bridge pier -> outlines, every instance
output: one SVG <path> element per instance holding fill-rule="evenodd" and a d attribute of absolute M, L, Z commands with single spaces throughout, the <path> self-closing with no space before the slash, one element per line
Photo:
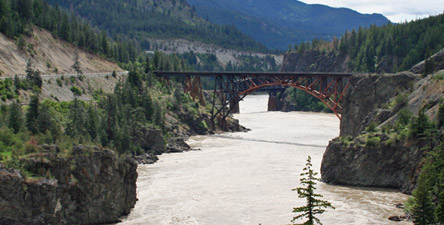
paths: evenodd
<path fill-rule="evenodd" d="M 278 101 L 277 96 L 277 91 L 279 90 L 271 90 L 269 91 L 268 92 L 269 96 L 268 103 L 268 111 L 278 111 L 277 104 Z"/>
<path fill-rule="evenodd" d="M 235 114 L 240 113 L 239 101 L 236 101 L 232 106 L 232 108 L 231 113 Z"/>
<path fill-rule="evenodd" d="M 268 101 L 268 111 L 278 111 L 277 108 L 277 98 L 275 96 L 271 96 L 270 94 Z"/>

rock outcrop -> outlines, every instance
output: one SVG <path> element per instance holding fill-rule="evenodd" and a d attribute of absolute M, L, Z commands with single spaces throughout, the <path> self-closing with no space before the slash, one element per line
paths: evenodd
<path fill-rule="evenodd" d="M 417 178 L 421 170 L 424 157 L 427 152 L 423 150 L 427 145 L 422 138 L 410 138 L 408 133 L 401 134 L 394 130 L 401 111 L 408 112 L 415 117 L 422 108 L 432 121 L 437 121 L 439 104 L 444 95 L 444 81 L 433 79 L 431 76 L 421 79 L 419 75 L 415 75 L 409 72 L 405 72 L 395 75 L 364 75 L 351 77 L 350 88 L 344 97 L 340 136 L 330 142 L 324 154 L 321 169 L 322 180 L 328 183 L 335 184 L 361 186 L 396 188 L 406 193 L 411 193 L 416 184 Z M 442 136 L 444 133 L 444 129 L 440 130 Z"/>
<path fill-rule="evenodd" d="M 408 193 L 414 188 L 420 167 L 420 163 L 423 157 L 424 153 L 418 145 L 413 145 L 401 142 L 388 144 L 383 141 L 376 146 L 367 146 L 363 143 L 356 141 L 349 145 L 345 144 L 341 138 L 336 138 L 330 142 L 324 155 L 321 168 L 322 181 L 333 184 L 359 186 L 374 187 L 395 188 Z M 384 136 L 380 137 L 384 140 Z"/>
<path fill-rule="evenodd" d="M 419 78 L 418 76 L 408 72 L 405 72 L 394 75 L 355 75 L 350 80 L 350 86 L 346 93 L 342 102 L 343 109 L 342 114 L 342 118 L 340 128 L 340 136 L 345 136 L 349 135 L 354 137 L 360 134 L 373 119 L 374 113 L 395 96 L 399 95 L 402 91 L 410 89 Z"/>
<path fill-rule="evenodd" d="M 0 224 L 100 224 L 116 222 L 120 216 L 128 214 L 135 204 L 137 200 L 136 196 L 137 164 L 133 159 L 125 158 L 119 158 L 113 151 L 81 146 L 76 146 L 69 157 L 61 157 L 57 155 L 57 148 L 51 148 L 44 153 L 36 153 L 20 160 L 22 171 L 26 171 L 26 176 L 18 170 L 7 168 L 0 165 Z"/>

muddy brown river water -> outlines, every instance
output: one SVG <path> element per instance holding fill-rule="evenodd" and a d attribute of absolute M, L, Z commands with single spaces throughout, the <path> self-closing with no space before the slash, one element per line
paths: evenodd
<path fill-rule="evenodd" d="M 240 105 L 242 113 L 235 115 L 241 124 L 253 130 L 246 133 L 228 133 L 217 135 L 192 137 L 189 141 L 190 146 L 202 150 L 160 156 L 160 161 L 153 165 L 141 165 L 138 169 L 139 174 L 137 194 L 139 200 L 129 216 L 120 224 L 185 225 L 191 224 L 210 225 L 276 225 L 289 224 L 293 215 L 292 208 L 304 205 L 305 199 L 297 199 L 297 193 L 291 189 L 299 186 L 300 175 L 309 154 L 312 158 L 313 167 L 319 172 L 322 157 L 329 140 L 339 135 L 339 121 L 334 114 L 292 112 L 288 113 L 278 112 L 266 112 L 268 95 L 248 96 Z M 406 222 L 393 222 L 386 219 L 392 215 L 401 215 L 402 211 L 393 205 L 405 202 L 407 196 L 394 190 L 348 187 L 318 183 L 317 191 L 337 209 L 327 211 L 319 217 L 324 225 L 363 224 L 411 224 Z"/>

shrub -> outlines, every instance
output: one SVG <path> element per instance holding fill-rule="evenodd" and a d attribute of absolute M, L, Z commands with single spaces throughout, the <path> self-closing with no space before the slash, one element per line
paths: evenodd
<path fill-rule="evenodd" d="M 62 79 L 58 78 L 56 80 L 57 85 L 61 87 L 63 87 L 63 84 Z"/>
<path fill-rule="evenodd" d="M 366 127 L 366 131 L 371 133 L 373 132 L 377 132 L 377 126 L 376 122 L 371 122 L 367 128 Z"/>
<path fill-rule="evenodd" d="M 444 71 L 440 71 L 436 73 L 433 77 L 433 79 L 438 80 L 444 80 Z"/>
<path fill-rule="evenodd" d="M 370 147 L 375 147 L 379 146 L 380 142 L 381 142 L 381 138 L 377 136 L 373 136 L 375 137 L 369 137 L 367 142 L 366 145 Z"/>

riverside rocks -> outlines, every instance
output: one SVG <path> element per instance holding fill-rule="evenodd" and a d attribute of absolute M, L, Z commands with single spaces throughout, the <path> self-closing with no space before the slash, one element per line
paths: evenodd
<path fill-rule="evenodd" d="M 74 148 L 71 156 L 65 157 L 58 156 L 55 152 L 39 153 L 27 156 L 20 161 L 24 169 L 34 176 L 25 178 L 23 174 L 17 170 L 0 166 L 0 224 L 99 224 L 116 222 L 120 216 L 128 214 L 135 204 L 137 200 L 136 196 L 137 164 L 133 159 L 125 158 L 119 158 L 113 151 L 87 147 L 79 145 Z"/>
<path fill-rule="evenodd" d="M 409 72 L 405 72 L 394 75 L 355 75 L 350 80 L 350 87 L 347 91 L 342 102 L 343 109 L 342 113 L 342 118 L 340 126 L 340 136 L 345 136 L 349 135 L 355 137 L 359 135 L 369 124 L 372 120 L 375 113 L 379 109 L 391 99 L 401 93 L 402 91 L 407 90 L 412 87 L 414 82 L 418 81 L 419 77 Z"/>
<path fill-rule="evenodd" d="M 339 137 L 330 142 L 323 157 L 321 168 L 322 180 L 327 183 L 342 185 L 347 185 L 373 187 L 396 188 L 404 192 L 409 193 L 415 186 L 418 173 L 420 169 L 420 163 L 425 152 L 415 145 L 409 146 L 399 142 L 390 144 L 382 143 L 380 145 L 371 147 L 359 144 L 357 141 L 348 146 L 343 143 Z"/>
<path fill-rule="evenodd" d="M 428 101 L 435 102 L 442 94 L 440 88 L 434 88 L 440 83 L 427 78 L 420 81 L 418 76 L 408 72 L 404 72 L 394 75 L 363 75 L 351 77 L 350 88 L 344 97 L 341 123 L 340 128 L 340 137 L 335 139 L 330 142 L 324 154 L 321 167 L 322 180 L 328 183 L 335 184 L 359 186 L 397 188 L 406 193 L 411 193 L 415 186 L 417 178 L 421 170 L 422 161 L 426 152 L 421 150 L 425 144 L 420 140 L 410 140 L 379 132 L 370 132 L 365 129 L 372 123 L 378 126 L 377 130 L 386 125 L 390 126 L 396 122 L 400 107 L 406 107 L 414 116 L 423 105 L 430 105 L 427 114 L 433 115 L 436 107 Z M 408 98 L 401 105 L 393 104 L 395 97 L 404 93 Z M 423 96 L 432 96 L 418 103 L 417 99 L 424 99 Z M 435 98 L 433 93 L 437 93 Z"/>

